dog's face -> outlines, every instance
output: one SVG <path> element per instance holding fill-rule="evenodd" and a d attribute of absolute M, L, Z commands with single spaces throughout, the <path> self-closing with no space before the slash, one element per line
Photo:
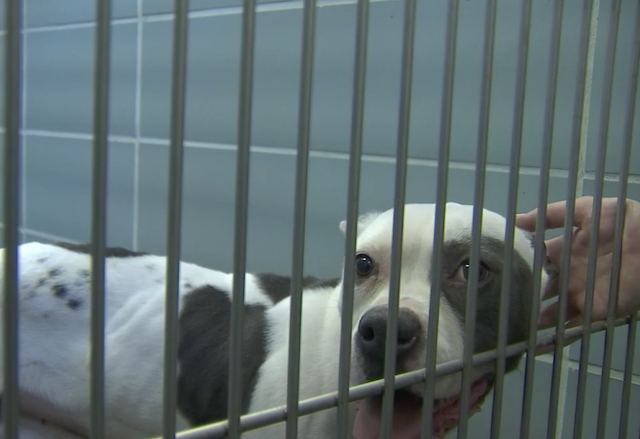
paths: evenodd
<path fill-rule="evenodd" d="M 372 213 L 359 217 L 355 261 L 345 261 L 355 269 L 352 368 L 353 381 L 360 383 L 383 378 L 390 281 L 393 209 L 382 213 Z M 405 206 L 403 233 L 403 247 L 400 276 L 396 374 L 425 367 L 431 290 L 435 204 L 410 204 Z M 436 364 L 463 359 L 466 306 L 472 233 L 473 206 L 447 203 L 444 242 L 441 264 L 441 283 Z M 482 234 L 478 277 L 476 327 L 474 334 L 474 353 L 497 348 L 500 303 L 504 258 L 505 218 L 486 209 L 483 213 Z M 511 274 L 511 289 L 508 293 L 509 320 L 507 326 L 507 344 L 528 339 L 530 307 L 533 291 L 533 266 L 534 252 L 530 234 L 516 229 Z M 435 385 L 433 425 L 434 437 L 441 437 L 457 425 L 458 397 L 461 387 L 461 373 L 439 377 Z M 421 396 L 425 385 L 419 384 L 395 393 L 394 437 L 409 438 L 420 437 Z M 377 437 L 380 408 L 380 397 L 361 401 L 353 436 L 360 438 Z M 470 414 L 476 412 L 487 393 L 491 390 L 494 364 L 490 363 L 473 368 Z M 522 355 L 507 358 L 506 367 L 508 373 L 516 368 Z M 543 272 L 542 286 L 546 286 L 547 274 Z M 343 231 L 347 228 L 344 221 L 340 226 Z"/>

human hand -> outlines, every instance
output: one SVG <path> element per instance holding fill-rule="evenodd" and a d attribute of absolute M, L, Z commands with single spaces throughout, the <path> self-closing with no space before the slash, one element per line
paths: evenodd
<path fill-rule="evenodd" d="M 588 260 L 592 219 L 593 197 L 586 196 L 576 199 L 573 225 L 574 231 L 571 253 L 566 322 L 567 327 L 582 325 L 584 317 Z M 640 310 L 640 201 L 626 199 L 625 223 L 622 238 L 622 247 L 616 317 L 628 316 Z M 592 321 L 605 320 L 607 316 L 614 244 L 614 235 L 618 198 L 603 198 L 602 202 L 593 303 Z M 548 204 L 545 229 L 553 229 L 563 227 L 565 223 L 566 201 Z M 563 235 L 545 242 L 548 256 L 553 266 L 561 270 L 561 259 L 563 244 Z M 559 306 L 556 301 L 542 310 L 539 319 L 539 329 L 545 329 L 557 325 Z M 536 231 L 537 208 L 527 213 L 516 216 L 516 226 L 529 231 Z M 555 277 L 550 283 L 543 296 L 543 301 L 559 294 L 559 277 Z"/>

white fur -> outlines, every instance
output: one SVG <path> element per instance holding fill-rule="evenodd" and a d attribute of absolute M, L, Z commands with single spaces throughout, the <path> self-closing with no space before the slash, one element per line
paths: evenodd
<path fill-rule="evenodd" d="M 30 296 L 39 279 L 49 270 L 61 266 L 70 271 L 90 268 L 90 260 L 87 256 L 44 244 L 31 243 L 20 246 L 20 386 L 24 396 L 21 408 L 28 439 L 87 437 L 89 417 L 89 302 L 83 303 L 81 310 L 70 310 L 46 290 Z M 133 258 L 113 258 L 106 261 L 106 393 L 107 439 L 140 439 L 161 434 L 162 420 L 163 337 L 164 325 L 164 283 L 156 283 L 159 271 L 144 270 L 149 264 L 164 268 L 165 259 L 156 255 Z M 304 295 L 302 315 L 300 400 L 336 391 L 338 387 L 341 285 Z M 261 368 L 251 403 L 250 412 L 286 405 L 289 322 L 289 300 L 283 300 L 274 306 L 270 298 L 259 289 L 252 275 L 247 273 L 246 297 L 247 303 L 261 303 L 269 308 L 267 316 L 271 331 L 267 346 L 269 355 Z M 405 212 L 403 260 L 401 272 L 400 301 L 421 309 L 421 319 L 428 320 L 430 282 L 428 276 L 433 241 L 434 205 L 407 205 Z M 387 302 L 389 281 L 388 276 L 393 211 L 365 215 L 359 219 L 357 249 L 375 254 L 380 263 L 380 273 L 375 282 L 364 284 L 354 291 L 354 329 L 361 315 L 373 305 Z M 445 301 L 441 301 L 437 358 L 438 363 L 462 358 L 463 328 Z M 180 266 L 181 284 L 188 282 L 195 286 L 209 284 L 225 291 L 231 291 L 232 275 L 185 263 Z M 302 417 L 299 422 L 299 437 L 307 439 L 334 438 L 335 408 L 310 416 Z M 445 240 L 471 235 L 471 207 L 448 202 L 446 219 Z M 482 233 L 500 239 L 504 237 L 504 217 L 485 210 Z M 284 423 L 247 433 L 242 438 L 255 439 L 280 439 L 284 437 Z M 450 396 L 458 391 L 459 376 L 450 376 L 436 383 L 436 397 Z M 531 245 L 523 234 L 516 233 L 516 251 L 531 264 L 533 260 Z M 79 435 L 56 436 L 55 429 L 66 428 Z M 188 428 L 187 422 L 178 413 L 178 429 Z M 351 377 L 357 385 L 359 371 L 355 367 Z M 38 419 L 46 419 L 49 424 L 38 424 Z M 339 229 L 346 230 L 346 223 L 342 222 Z M 80 294 L 83 286 L 70 294 Z M 2 249 L 0 264 L 5 260 Z M 37 262 L 45 256 L 46 263 Z"/>

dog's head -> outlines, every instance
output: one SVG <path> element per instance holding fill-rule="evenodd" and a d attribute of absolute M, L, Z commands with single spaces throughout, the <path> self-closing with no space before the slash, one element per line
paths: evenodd
<path fill-rule="evenodd" d="M 355 261 L 345 261 L 355 269 L 352 368 L 353 381 L 360 383 L 383 378 L 390 280 L 393 219 L 393 209 L 382 213 L 369 213 L 358 218 Z M 400 275 L 396 374 L 425 367 L 432 274 L 431 270 L 435 221 L 435 204 L 407 204 L 405 208 L 403 230 L 403 248 Z M 444 241 L 441 264 L 441 285 L 436 364 L 463 359 L 465 316 L 472 237 L 473 206 L 448 203 L 446 208 Z M 484 209 L 483 217 L 478 278 L 476 324 L 473 341 L 475 353 L 497 348 L 500 302 L 504 261 L 506 218 Z M 531 233 L 516 229 L 511 274 L 511 288 L 508 295 L 507 343 L 511 344 L 528 338 L 532 295 L 539 297 L 539 291 L 533 291 L 533 268 L 534 252 Z M 435 438 L 441 437 L 457 425 L 462 375 L 456 373 L 438 378 L 435 386 L 433 424 Z M 394 399 L 394 437 L 411 439 L 420 437 L 420 418 L 423 387 L 422 383 L 397 392 Z M 380 419 L 380 397 L 366 399 L 360 403 L 354 433 L 355 438 L 377 437 Z M 471 414 L 477 410 L 493 386 L 494 362 L 472 368 Z M 517 369 L 521 355 L 506 358 L 506 372 Z M 543 271 L 541 284 L 544 289 L 548 275 Z M 347 224 L 343 221 L 339 227 L 345 232 Z"/>

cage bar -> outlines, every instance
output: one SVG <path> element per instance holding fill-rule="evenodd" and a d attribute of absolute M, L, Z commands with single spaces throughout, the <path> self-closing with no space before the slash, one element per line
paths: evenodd
<path fill-rule="evenodd" d="M 459 5 L 458 0 L 452 0 L 448 3 L 444 68 L 443 69 L 443 83 L 441 99 L 441 116 L 439 138 L 439 145 L 434 232 L 433 238 L 434 242 L 431 263 L 431 287 L 429 303 L 430 311 L 427 332 L 428 332 L 425 365 L 426 373 L 423 397 L 422 427 L 421 439 L 431 439 L 433 435 L 432 417 L 436 375 L 437 371 L 436 362 L 440 301 L 440 293 L 442 285 L 442 260 L 445 229 L 445 222 L 450 156 L 454 84 L 456 62 L 455 55 L 457 47 L 457 35 L 459 12 Z"/>
<path fill-rule="evenodd" d="M 240 89 L 238 117 L 236 183 L 233 273 L 233 282 L 230 347 L 228 402 L 229 437 L 235 438 L 240 436 L 241 396 L 241 377 L 240 370 L 242 347 L 244 311 L 248 213 L 251 131 L 251 122 L 253 87 L 255 31 L 255 0 L 244 0 L 243 4 L 241 32 L 242 36 L 240 74 Z"/>
<path fill-rule="evenodd" d="M 111 5 L 110 0 L 97 0 L 97 10 L 95 44 L 95 65 L 93 122 L 94 126 L 93 142 L 92 222 L 91 313 L 91 439 L 102 439 L 105 434 L 104 428 L 105 418 L 105 272 L 106 221 L 107 207 L 107 193 L 109 106 L 110 33 Z"/>
<path fill-rule="evenodd" d="M 593 12 L 593 0 L 586 0 L 582 18 L 581 31 L 581 45 L 577 83 L 575 112 L 577 117 L 583 110 L 584 100 L 584 87 L 586 82 L 587 52 L 589 37 L 590 22 Z M 587 367 L 580 367 L 578 381 L 576 404 L 576 409 L 574 419 L 574 439 L 578 439 L 582 437 L 582 430 L 586 387 Z M 585 325 L 588 327 L 591 323 L 591 314 L 593 306 L 593 297 L 594 289 L 587 286 L 585 301 Z M 581 366 L 588 363 L 590 342 L 590 333 L 584 332 L 582 338 L 581 345 L 580 362 Z M 578 138 L 580 132 L 576 121 L 574 123 L 573 131 L 574 129 L 573 152 L 576 156 L 572 161 L 577 163 L 577 156 L 580 142 Z M 566 222 L 573 225 L 573 220 Z M 576 116 L 573 121 L 579 120 Z M 570 241 L 566 246 L 570 246 Z"/>
<path fill-rule="evenodd" d="M 630 164 L 630 156 L 634 127 L 635 112 L 637 100 L 638 78 L 640 63 L 640 5 L 636 4 L 635 29 L 633 41 L 631 48 L 631 59 L 629 77 L 629 90 L 625 120 L 623 146 L 624 150 L 621 162 L 621 171 L 629 171 L 629 166 L 623 166 L 624 163 Z M 619 424 L 619 436 L 624 437 L 628 437 L 629 433 L 629 419 L 631 392 L 631 380 L 633 372 L 633 368 L 637 330 L 637 319 L 632 319 L 627 328 L 628 332 L 622 394 L 621 399 L 621 410 Z M 621 175 L 619 183 L 620 199 L 626 199 L 627 183 L 628 180 Z M 617 219 L 621 215 L 617 213 Z M 610 325 L 609 320 L 606 325 Z"/>
<path fill-rule="evenodd" d="M 633 373 L 633 369 L 635 346 L 637 335 L 637 328 L 638 318 L 631 318 L 627 326 L 628 332 L 626 351 L 624 376 L 623 379 L 623 387 L 621 397 L 621 410 L 619 424 L 619 436 L 624 437 L 629 437 L 629 421 L 631 393 L 631 382 Z"/>
<path fill-rule="evenodd" d="M 19 243 L 21 172 L 21 140 L 20 136 L 22 104 L 20 97 L 23 79 L 21 76 L 22 52 L 21 28 L 23 9 L 22 1 L 17 0 L 5 0 L 5 19 L 4 76 L 4 154 L 3 185 L 4 254 L 2 295 L 3 305 L 3 341 L 2 363 L 3 370 L 2 409 L 2 434 L 5 439 L 18 439 L 18 419 L 20 398 L 19 393 L 19 372 L 18 367 L 19 345 L 18 341 L 19 331 L 19 307 L 18 300 L 19 278 Z"/>
<path fill-rule="evenodd" d="M 387 329 L 385 344 L 384 375 L 385 384 L 382 403 L 381 438 L 391 438 L 394 392 L 392 379 L 396 375 L 395 371 L 399 304 L 403 239 L 404 213 L 406 194 L 407 171 L 411 101 L 416 5 L 416 0 L 405 0 L 402 61 L 401 86 L 399 113 L 399 123 L 396 160 L 393 225 L 392 238 Z"/>
<path fill-rule="evenodd" d="M 346 439 L 351 438 L 351 433 L 348 428 L 349 414 L 349 402 L 348 398 L 350 381 L 351 340 L 353 318 L 353 300 L 354 278 L 355 274 L 351 263 L 355 258 L 360 187 L 361 164 L 363 136 L 364 102 L 366 83 L 366 69 L 369 15 L 369 0 L 359 0 L 357 6 L 356 29 L 356 43 L 353 86 L 348 185 L 344 256 L 343 282 L 341 298 L 341 327 L 337 411 L 337 425 L 339 438 Z"/>
<path fill-rule="evenodd" d="M 469 259 L 469 274 L 465 312 L 465 329 L 463 359 L 462 384 L 459 408 L 460 418 L 458 425 L 458 439 L 466 439 L 468 435 L 468 427 L 472 366 L 470 361 L 475 349 L 475 334 L 479 282 L 480 254 L 484 206 L 490 112 L 491 108 L 491 93 L 495 28 L 496 8 L 496 0 L 488 0 L 485 19 L 485 27 L 480 105 L 480 114 L 476 160 L 476 170 L 474 190 L 471 248 Z M 497 376 L 496 380 L 503 380 L 504 376 Z M 506 331 L 508 327 L 504 326 L 499 331 Z"/>
<path fill-rule="evenodd" d="M 605 433 L 608 404 L 608 393 L 612 359 L 613 329 L 611 325 L 616 316 L 622 246 L 622 234 L 625 223 L 626 205 L 626 198 L 631 152 L 631 144 L 624 144 L 620 165 L 618 199 L 614 232 L 614 242 L 607 316 L 606 320 L 609 325 L 605 330 L 605 342 L 601 380 L 596 437 L 600 439 L 604 439 Z M 601 221 L 602 200 L 604 188 L 604 177 L 607 147 L 609 132 L 613 82 L 621 5 L 620 1 L 612 0 L 610 14 L 604 78 L 602 113 L 599 136 L 593 213 L 592 236 L 591 242 L 595 244 L 598 240 Z M 592 244 L 590 251 L 596 260 L 596 246 Z M 593 273 L 589 273 L 595 279 L 596 268 L 594 263 Z"/>
<path fill-rule="evenodd" d="M 295 193 L 293 242 L 291 292 L 288 369 L 287 396 L 287 426 L 286 435 L 287 439 L 297 438 L 298 416 L 298 407 L 300 380 L 301 324 L 302 312 L 302 283 L 304 264 L 304 250 L 306 215 L 306 206 L 308 179 L 308 170 L 310 127 L 313 75 L 313 66 L 315 27 L 315 13 L 316 9 L 315 0 L 306 0 L 304 6 L 303 36 L 299 112 L 296 187 Z"/>
<path fill-rule="evenodd" d="M 539 278 L 543 267 L 542 261 L 546 254 L 543 248 L 544 232 L 542 225 L 546 224 L 546 218 L 551 159 L 551 151 L 555 113 L 555 106 L 562 21 L 564 1 L 557 1 L 554 8 L 548 77 L 548 85 L 545 108 L 545 115 L 542 159 L 538 203 L 538 213 L 535 243 L 536 257 L 533 275 L 535 279 Z M 559 297 L 560 309 L 557 328 L 557 334 L 560 340 L 556 342 L 554 353 L 550 401 L 548 415 L 547 439 L 553 439 L 556 434 L 563 348 L 564 320 L 567 304 L 567 289 L 560 290 Z"/>
<path fill-rule="evenodd" d="M 520 29 L 518 48 L 518 57 L 513 115 L 513 131 L 511 143 L 511 150 L 505 238 L 504 264 L 501 285 L 499 320 L 499 330 L 497 346 L 500 354 L 496 362 L 496 376 L 493 401 L 491 425 L 491 437 L 500 438 L 501 418 L 504 389 L 504 377 L 506 365 L 506 349 L 508 341 L 506 330 L 509 317 L 508 310 L 509 292 L 511 288 L 511 272 L 515 238 L 515 216 L 517 207 L 523 134 L 524 108 L 530 34 L 531 0 L 523 0 L 521 6 Z M 533 355 L 526 354 L 526 372 L 531 369 L 530 363 L 534 360 Z M 528 430 L 528 419 L 523 416 L 521 429 Z M 525 390 L 528 382 L 529 377 L 525 375 Z M 532 314 L 538 313 L 537 309 L 532 309 Z M 533 286 L 534 293 L 539 290 Z M 530 332 L 536 333 L 529 328 Z"/>
<path fill-rule="evenodd" d="M 189 0 L 176 0 L 174 4 L 173 53 L 171 96 L 171 134 L 169 169 L 169 182 L 167 232 L 167 248 L 165 318 L 163 412 L 163 439 L 170 439 L 176 436 L 177 377 L 178 328 L 180 265 L 182 220 L 182 213 L 185 111 L 188 28 Z"/>

